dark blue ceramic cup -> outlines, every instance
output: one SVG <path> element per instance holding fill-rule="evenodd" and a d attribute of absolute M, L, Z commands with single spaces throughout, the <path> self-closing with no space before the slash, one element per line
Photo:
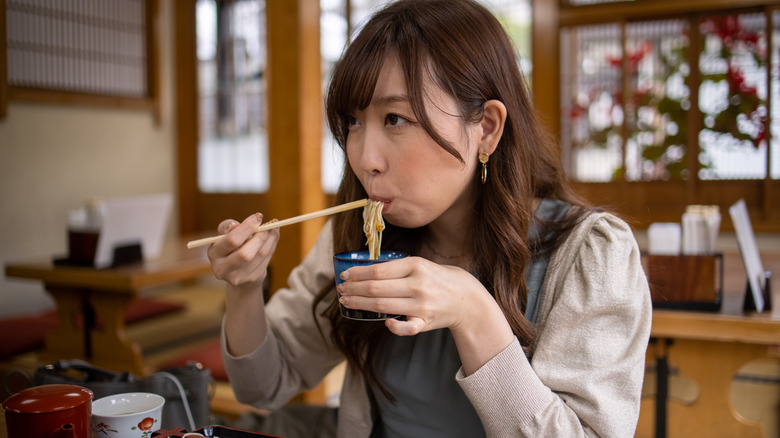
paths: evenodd
<path fill-rule="evenodd" d="M 365 266 L 403 258 L 408 256 L 408 254 L 399 252 L 381 252 L 379 258 L 375 260 L 369 259 L 369 251 L 355 251 L 351 252 L 345 252 L 334 255 L 333 259 L 336 285 L 340 284 L 344 281 L 340 278 L 340 273 L 354 266 Z M 339 305 L 341 316 L 351 319 L 369 321 L 384 320 L 400 316 L 363 310 L 349 309 L 340 304 Z"/>

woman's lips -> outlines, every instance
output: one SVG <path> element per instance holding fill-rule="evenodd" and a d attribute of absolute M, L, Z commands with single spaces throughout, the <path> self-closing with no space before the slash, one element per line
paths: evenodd
<path fill-rule="evenodd" d="M 390 205 L 393 201 L 389 198 L 381 196 L 375 196 L 369 195 L 369 199 L 372 201 L 378 201 L 383 203 L 382 214 L 383 214 L 388 211 L 389 203 Z"/>
<path fill-rule="evenodd" d="M 386 204 L 391 202 L 391 198 L 375 195 L 370 195 L 369 193 L 369 199 L 373 201 L 378 201 L 382 202 Z"/>

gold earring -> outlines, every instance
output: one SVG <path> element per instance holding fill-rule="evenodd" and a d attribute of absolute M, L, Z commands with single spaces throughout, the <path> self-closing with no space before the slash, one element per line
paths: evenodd
<path fill-rule="evenodd" d="M 489 159 L 489 155 L 487 153 L 481 152 L 480 152 L 478 156 L 479 162 L 482 163 L 481 182 L 483 184 L 485 184 L 487 179 L 487 163 Z"/>

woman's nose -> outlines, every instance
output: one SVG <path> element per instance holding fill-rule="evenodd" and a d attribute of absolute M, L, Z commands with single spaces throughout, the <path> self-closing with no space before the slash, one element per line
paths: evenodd
<path fill-rule="evenodd" d="M 384 147 L 383 140 L 381 135 L 372 135 L 369 129 L 366 136 L 362 138 L 359 146 L 359 165 L 362 171 L 370 175 L 376 175 L 386 172 L 388 165 L 384 152 Z"/>

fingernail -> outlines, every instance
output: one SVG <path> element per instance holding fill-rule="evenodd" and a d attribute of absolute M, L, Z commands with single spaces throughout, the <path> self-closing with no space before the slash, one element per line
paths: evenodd
<path fill-rule="evenodd" d="M 336 287 L 338 292 L 341 293 L 344 291 L 345 287 L 343 283 L 336 285 Z"/>
<path fill-rule="evenodd" d="M 232 221 L 229 225 L 228 228 L 228 232 L 232 231 L 233 229 L 239 225 L 240 224 L 236 221 Z"/>
<path fill-rule="evenodd" d="M 255 220 L 259 223 L 262 222 L 263 218 L 263 217 L 262 213 L 255 213 L 254 218 L 255 216 Z"/>
<path fill-rule="evenodd" d="M 349 276 L 348 271 L 342 271 L 339 275 L 340 279 L 345 281 L 347 280 Z"/>
<path fill-rule="evenodd" d="M 347 297 L 342 296 L 340 297 L 339 298 L 339 303 L 341 303 L 343 305 L 347 305 L 348 300 Z"/>

